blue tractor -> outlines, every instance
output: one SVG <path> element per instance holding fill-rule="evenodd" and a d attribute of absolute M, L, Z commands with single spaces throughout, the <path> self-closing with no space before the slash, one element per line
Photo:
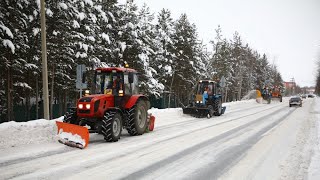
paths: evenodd
<path fill-rule="evenodd" d="M 216 81 L 206 80 L 200 80 L 197 85 L 195 91 L 195 95 L 192 97 L 190 102 L 188 106 L 184 107 L 183 108 L 183 113 L 192 115 L 196 117 L 202 117 L 206 116 L 209 118 L 213 116 L 219 116 L 223 114 L 224 114 L 226 107 L 222 107 L 222 96 L 219 92 L 218 89 L 219 85 Z"/>

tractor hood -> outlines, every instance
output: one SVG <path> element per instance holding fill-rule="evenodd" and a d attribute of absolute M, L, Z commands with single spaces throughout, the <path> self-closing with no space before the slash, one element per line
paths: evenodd
<path fill-rule="evenodd" d="M 114 101 L 113 95 L 101 94 L 96 94 L 94 95 L 88 95 L 79 99 L 77 105 L 77 112 L 78 117 L 92 117 L 90 118 L 102 117 L 105 111 L 108 107 L 113 107 Z"/>
<path fill-rule="evenodd" d="M 96 94 L 92 95 L 88 95 L 79 99 L 79 102 L 91 102 L 92 100 L 95 101 L 100 99 L 104 99 L 112 96 L 113 95 L 99 94 Z"/>

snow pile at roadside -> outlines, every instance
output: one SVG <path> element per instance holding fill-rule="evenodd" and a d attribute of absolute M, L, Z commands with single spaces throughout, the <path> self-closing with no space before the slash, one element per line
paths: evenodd
<path fill-rule="evenodd" d="M 319 134 L 320 128 L 320 109 L 319 111 L 320 103 L 320 98 L 316 98 L 314 103 L 315 103 L 313 107 L 314 107 L 311 111 L 313 114 L 313 120 L 316 121 L 316 131 L 318 132 L 317 137 L 317 139 L 313 142 L 315 143 L 313 151 L 313 155 L 311 159 L 311 162 L 309 168 L 308 179 L 313 180 L 319 180 L 320 178 L 320 171 L 319 173 L 320 165 L 320 132 Z"/>
<path fill-rule="evenodd" d="M 56 133 L 57 135 L 57 130 L 55 121 L 62 121 L 63 116 L 59 118 L 52 120 L 46 120 L 42 119 L 25 122 L 8 122 L 0 124 L 0 149 L 10 148 L 11 147 L 15 147 L 28 144 L 38 144 L 52 142 L 56 142 L 57 140 Z"/>
<path fill-rule="evenodd" d="M 0 124 L 0 149 L 3 149 L 13 147 L 17 147 L 29 144 L 37 144 L 46 143 L 57 142 L 58 139 L 57 134 L 57 129 L 55 121 L 62 121 L 63 116 L 59 118 L 52 120 L 46 120 L 42 119 L 25 122 L 8 122 Z M 184 115 L 181 108 L 175 108 L 161 109 L 151 108 L 148 112 L 153 114 L 156 118 L 155 122 L 155 126 L 163 125 L 174 121 L 178 121 L 182 117 L 189 117 L 188 115 Z M 256 103 L 255 100 L 246 100 L 244 101 L 240 101 L 225 103 L 222 105 L 227 107 L 226 113 L 228 113 L 228 108 L 241 104 Z M 172 114 L 173 116 L 170 122 L 164 122 L 157 118 L 163 114 Z"/>

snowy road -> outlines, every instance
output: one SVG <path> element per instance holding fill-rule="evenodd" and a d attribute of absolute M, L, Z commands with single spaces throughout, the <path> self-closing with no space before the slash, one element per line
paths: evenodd
<path fill-rule="evenodd" d="M 43 144 L 23 144 L 12 147 L 0 148 L 0 169 L 1 179 L 86 179 L 90 178 L 97 179 L 309 179 L 316 179 L 318 174 L 310 174 L 310 163 L 316 169 L 318 159 L 311 159 L 317 150 L 319 141 L 317 136 L 320 107 L 319 99 L 305 99 L 302 107 L 288 107 L 287 98 L 283 103 L 275 102 L 268 104 L 258 104 L 253 101 L 247 101 L 227 104 L 226 114 L 209 119 L 205 118 L 194 118 L 183 114 L 181 109 L 151 110 L 156 117 L 156 124 L 155 131 L 141 136 L 131 137 L 124 131 L 119 143 L 105 143 L 102 136 L 95 134 L 91 135 L 89 147 L 84 150 L 77 149 L 64 146 L 54 141 Z M 0 142 L 2 141 L 4 136 L 0 136 Z"/>

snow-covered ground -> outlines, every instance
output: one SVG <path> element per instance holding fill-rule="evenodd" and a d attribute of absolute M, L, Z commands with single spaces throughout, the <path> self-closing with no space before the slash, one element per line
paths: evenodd
<path fill-rule="evenodd" d="M 149 109 L 156 117 L 155 131 L 139 136 L 131 137 L 124 131 L 120 141 L 113 143 L 106 143 L 101 135 L 91 133 L 89 146 L 84 150 L 68 147 L 57 142 L 55 121 L 61 121 L 61 118 L 54 120 L 38 120 L 21 123 L 11 122 L 0 124 L 0 179 L 86 179 L 90 178 L 95 179 L 315 179 L 320 179 L 320 149 L 319 141 L 320 135 L 319 131 L 320 125 L 320 98 L 305 99 L 302 107 L 289 108 L 287 98 L 282 103 L 276 102 L 269 104 L 258 104 L 253 100 L 235 102 L 224 104 L 227 108 L 226 113 L 220 117 L 206 118 L 196 118 L 183 114 L 181 109 Z"/>

